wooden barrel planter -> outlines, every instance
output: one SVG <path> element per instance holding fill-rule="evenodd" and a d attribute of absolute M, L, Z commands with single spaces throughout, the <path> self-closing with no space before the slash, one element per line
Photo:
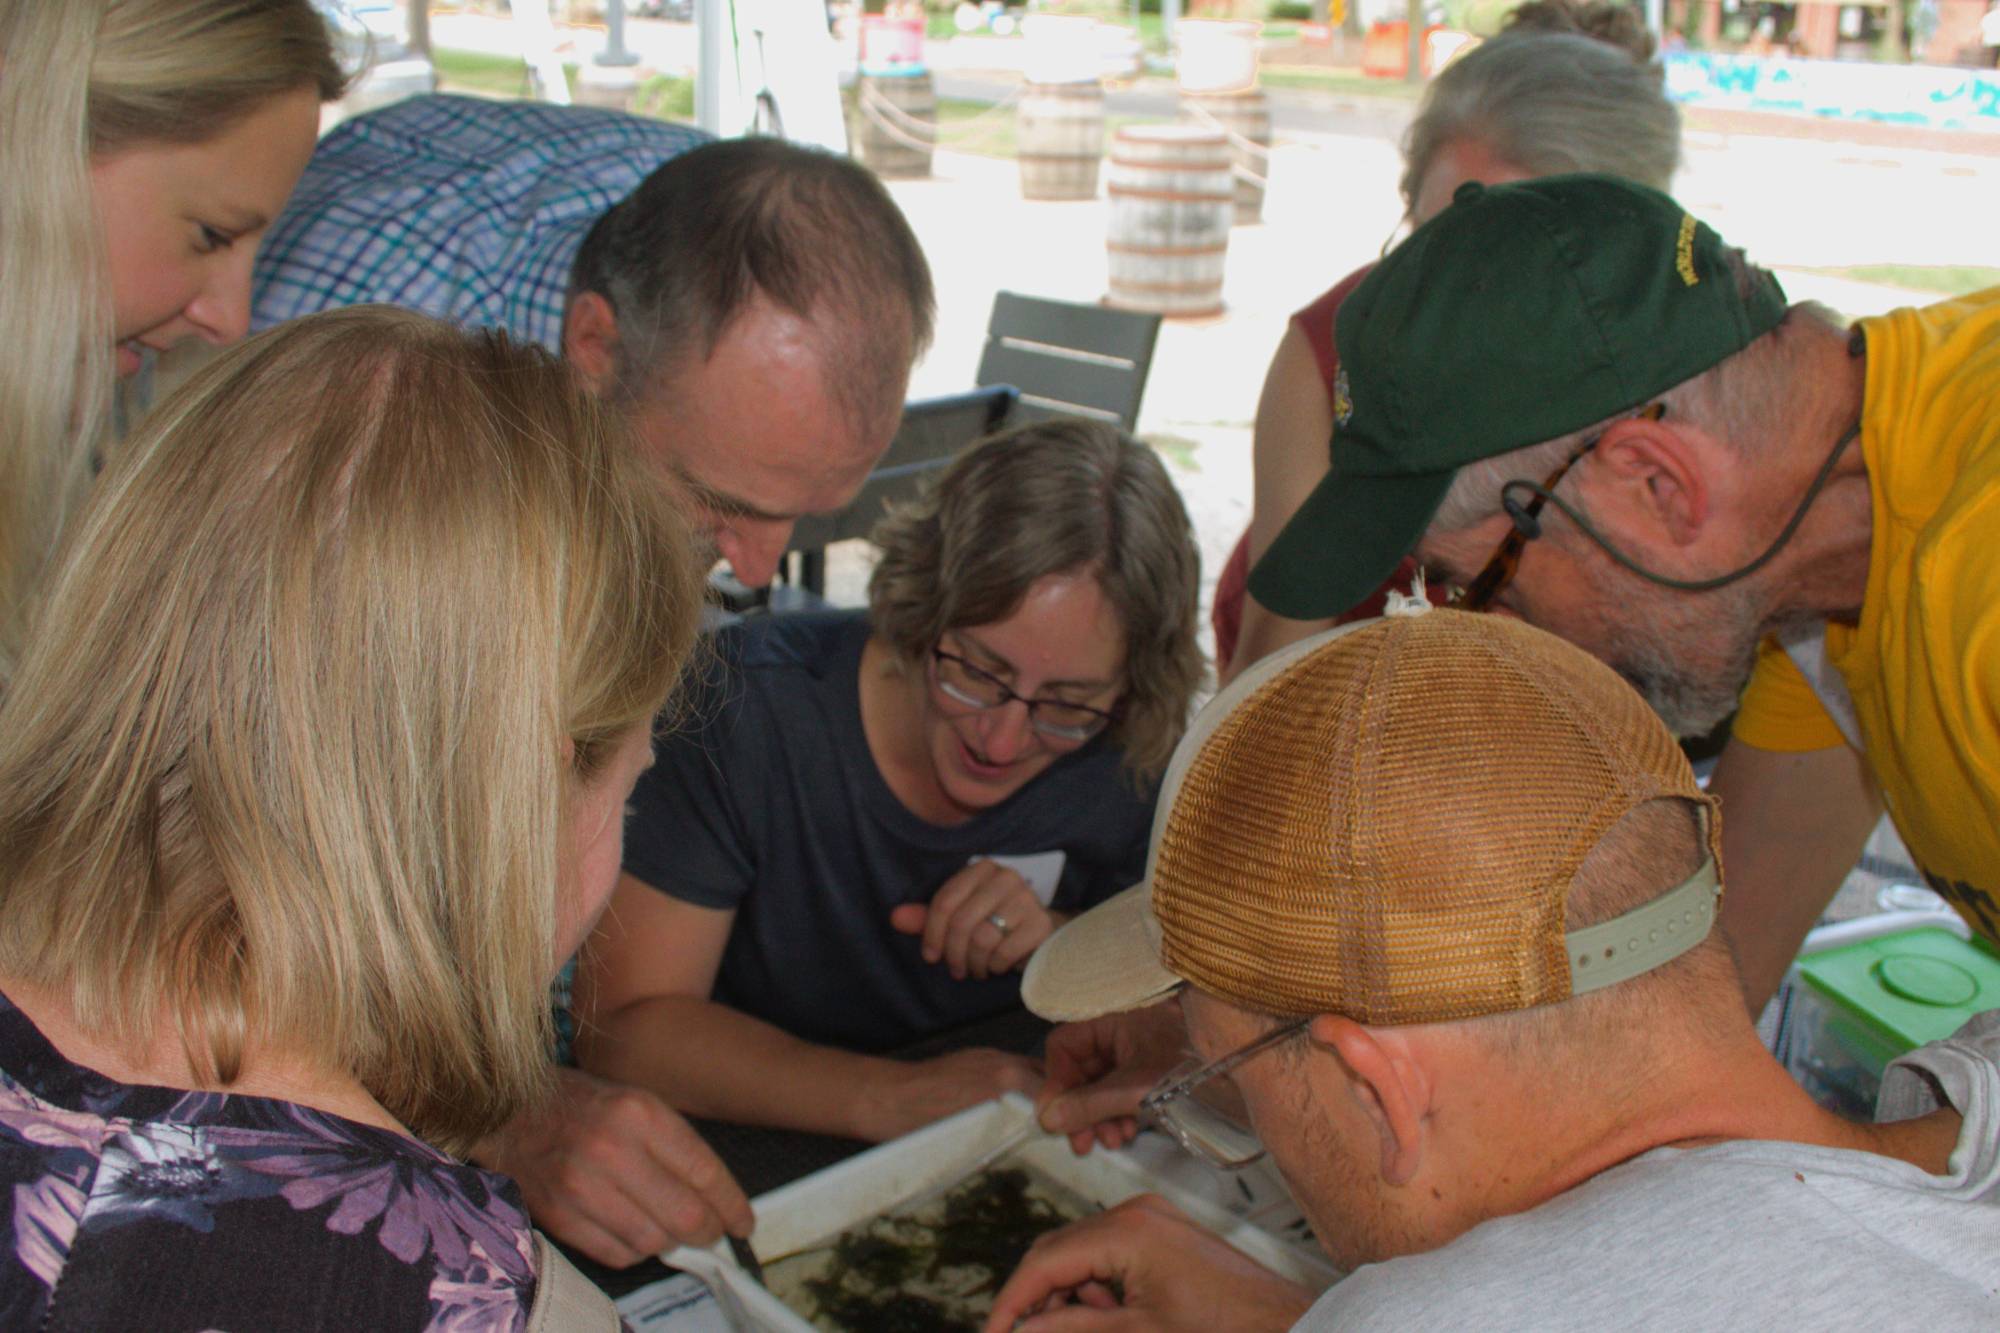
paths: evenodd
<path fill-rule="evenodd" d="M 1239 225 L 1260 222 L 1270 168 L 1269 151 L 1272 139 L 1269 99 L 1260 89 L 1231 93 L 1182 93 L 1180 102 L 1182 122 L 1223 130 L 1230 138 L 1234 169 L 1234 222 Z"/>
<path fill-rule="evenodd" d="M 1028 84 L 1019 103 L 1017 115 L 1017 149 L 1023 198 L 1042 200 L 1095 199 L 1104 147 L 1104 94 L 1100 83 Z"/>
<path fill-rule="evenodd" d="M 863 75 L 856 84 L 860 131 L 858 137 L 863 162 L 881 176 L 905 178 L 930 176 L 936 131 L 936 98 L 932 79 L 928 71 L 887 75 Z"/>
<path fill-rule="evenodd" d="M 1234 205 L 1232 160 L 1228 140 L 1220 131 L 1187 125 L 1137 125 L 1120 128 L 1113 138 L 1109 169 L 1108 304 L 1183 318 L 1220 313 L 1223 275 Z"/>

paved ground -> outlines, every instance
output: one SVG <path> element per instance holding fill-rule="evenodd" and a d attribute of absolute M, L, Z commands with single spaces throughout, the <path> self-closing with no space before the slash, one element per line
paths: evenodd
<path fill-rule="evenodd" d="M 1279 140 L 1272 157 L 1265 223 L 1233 232 L 1222 317 L 1168 323 L 1160 339 L 1139 429 L 1172 461 L 1195 519 L 1210 576 L 1245 525 L 1250 501 L 1250 426 L 1264 369 L 1289 314 L 1351 269 L 1376 255 L 1399 221 L 1397 140 L 1412 108 L 1406 100 L 1282 91 L 1273 94 Z M 1689 116 L 1678 196 L 1756 260 L 1777 268 L 1794 296 L 1820 299 L 1853 316 L 1933 299 L 1932 295 L 1826 278 L 1803 269 L 1862 264 L 1996 264 L 1993 200 L 2000 197 L 2000 135 L 1908 130 L 1768 115 L 1699 113 Z M 1000 289 L 1090 302 L 1105 291 L 1105 201 L 1031 202 L 1021 199 L 1013 161 L 941 150 L 931 178 L 890 184 L 928 251 L 940 290 L 938 341 L 913 377 L 913 394 L 946 393 L 970 385 L 993 296 Z M 656 69 L 685 68 L 693 62 L 691 31 L 685 25 L 634 21 L 631 42 Z M 946 47 L 935 60 L 943 93 L 981 99 L 1004 97 L 1015 76 L 1005 71 L 959 68 Z M 470 17 L 439 15 L 433 35 L 437 45 L 506 50 L 504 27 Z M 1145 85 L 1112 94 L 1112 114 L 1172 116 L 1171 88 Z M 865 565 L 838 559 L 829 572 L 834 593 L 856 596 Z M 602 35 L 582 29 L 571 58 L 587 57 Z M 982 132 L 976 125 L 947 131 L 947 143 Z"/>
<path fill-rule="evenodd" d="M 1273 152 L 1265 223 L 1233 231 L 1221 318 L 1167 322 L 1160 339 L 1139 429 L 1173 461 L 1196 523 L 1210 577 L 1247 522 L 1250 499 L 1250 425 L 1266 364 L 1290 313 L 1351 269 L 1374 256 L 1399 223 L 1398 158 L 1391 135 L 1291 130 Z M 1691 129 L 1678 192 L 1696 212 L 1780 273 L 1791 292 L 1859 316 L 1934 297 L 1804 273 L 1802 268 L 1870 263 L 1976 264 L 1994 262 L 1992 210 L 2000 164 L 1991 157 Z M 1093 300 L 1104 291 L 1105 202 L 1047 203 L 1020 200 L 1012 162 L 942 151 L 930 180 L 892 183 L 892 190 L 923 239 L 939 281 L 940 329 L 937 344 L 917 372 L 913 393 L 945 393 L 970 383 L 993 291 L 1010 290 L 1075 300 Z"/>

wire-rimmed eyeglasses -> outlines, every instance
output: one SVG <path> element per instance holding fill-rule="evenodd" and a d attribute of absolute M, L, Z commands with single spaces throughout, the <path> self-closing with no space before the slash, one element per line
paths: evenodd
<path fill-rule="evenodd" d="M 1233 1052 L 1207 1064 L 1191 1058 L 1175 1068 L 1141 1100 L 1141 1111 L 1173 1136 L 1188 1151 L 1225 1171 L 1241 1170 L 1261 1159 L 1267 1151 L 1248 1126 L 1233 1085 L 1220 1081 L 1257 1056 L 1306 1031 L 1311 1017 L 1303 1017 L 1284 1023 Z"/>
<path fill-rule="evenodd" d="M 1080 743 L 1089 740 L 1115 721 L 1116 712 L 1064 700 L 1045 698 L 1031 699 L 1018 694 L 1003 680 L 939 646 L 932 649 L 933 680 L 938 690 L 950 700 L 974 710 L 987 711 L 1018 701 L 1027 707 L 1029 726 L 1040 735 L 1063 742 Z"/>

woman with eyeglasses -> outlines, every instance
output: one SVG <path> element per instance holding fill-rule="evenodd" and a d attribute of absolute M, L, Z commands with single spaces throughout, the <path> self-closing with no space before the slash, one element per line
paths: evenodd
<path fill-rule="evenodd" d="M 634 797 L 623 878 L 579 969 L 577 1057 L 587 1071 L 652 1089 L 689 1115 L 883 1141 L 1009 1089 L 1032 1090 L 1040 1076 L 1025 1057 L 977 1047 L 915 1062 L 886 1054 L 1019 1006 L 1017 970 L 1062 920 L 1142 877 L 1155 782 L 1180 734 L 1204 665 L 1196 645 L 1198 560 L 1186 511 L 1158 456 L 1108 425 L 1063 419 L 1002 433 L 969 447 L 922 498 L 883 521 L 867 611 L 761 617 L 721 631 L 688 727 L 664 743 Z"/>
<path fill-rule="evenodd" d="M 1401 189 L 1409 225 L 1419 226 L 1446 208 L 1467 180 L 1495 184 L 1566 172 L 1590 171 L 1616 174 L 1666 191 L 1680 162 L 1680 114 L 1664 93 L 1662 67 L 1653 60 L 1653 39 L 1630 6 L 1601 0 L 1532 0 L 1515 11 L 1504 33 L 1454 61 L 1433 80 L 1404 138 Z M 1251 523 L 1221 572 L 1212 610 L 1219 673 L 1225 681 L 1252 661 L 1332 624 L 1282 618 L 1248 595 L 1248 574 L 1327 472 L 1339 367 L 1332 326 L 1339 307 L 1373 265 L 1352 273 L 1292 317 L 1270 365 L 1259 402 L 1254 435 L 1255 493 Z M 1386 588 L 1350 615 L 1378 615 Z M 1406 586 L 1414 563 L 1394 575 L 1390 587 Z"/>

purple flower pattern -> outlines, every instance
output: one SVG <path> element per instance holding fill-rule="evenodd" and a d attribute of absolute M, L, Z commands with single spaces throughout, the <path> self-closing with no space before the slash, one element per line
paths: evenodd
<path fill-rule="evenodd" d="M 268 1248 L 270 1265 L 295 1263 L 301 1247 L 316 1247 L 321 1261 L 351 1266 L 353 1283 L 421 1294 L 400 1326 L 449 1333 L 523 1328 L 536 1286 L 534 1239 L 517 1192 L 505 1178 L 462 1164 L 408 1138 L 276 1099 L 122 1086 L 62 1059 L 20 1011 L 0 997 L 0 1178 L 9 1226 L 0 1232 L 0 1327 L 42 1322 L 76 1252 L 102 1246 L 90 1281 L 116 1283 L 102 1256 L 116 1252 L 119 1233 L 198 1255 L 204 1238 L 236 1255 Z"/>

